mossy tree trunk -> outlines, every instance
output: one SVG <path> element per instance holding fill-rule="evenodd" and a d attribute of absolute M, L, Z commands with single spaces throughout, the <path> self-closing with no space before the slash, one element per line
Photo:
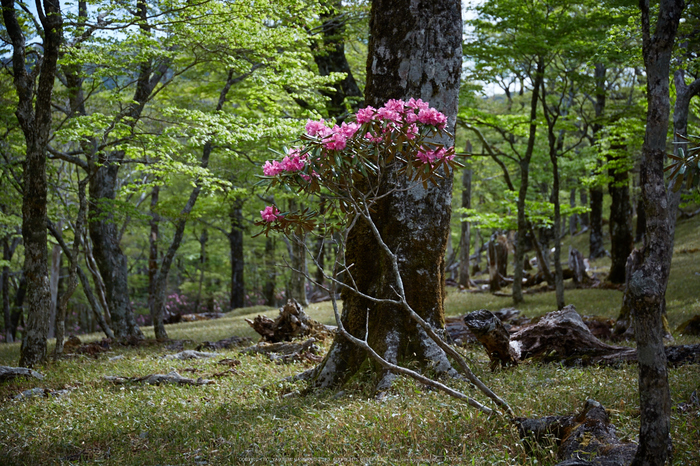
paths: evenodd
<path fill-rule="evenodd" d="M 47 151 L 52 120 L 51 101 L 56 74 L 59 51 L 62 40 L 63 19 L 59 0 L 46 0 L 36 5 L 42 31 L 38 34 L 43 38 L 41 51 L 28 62 L 25 37 L 18 19 L 14 0 L 2 0 L 2 13 L 5 29 L 12 46 L 12 76 L 18 99 L 15 113 L 24 135 L 26 146 L 26 156 L 23 168 L 22 232 L 24 249 L 24 274 L 27 281 L 26 308 L 27 312 L 26 327 L 23 337 L 19 365 L 31 367 L 44 361 L 47 356 L 47 337 L 49 330 L 49 314 L 51 298 L 49 287 L 47 235 L 47 198 L 48 188 L 46 170 Z"/>
<path fill-rule="evenodd" d="M 670 448 L 670 412 L 671 404 L 666 357 L 663 344 L 664 327 L 661 323 L 671 259 L 671 231 L 663 169 L 666 156 L 666 141 L 670 110 L 669 87 L 670 62 L 675 36 L 684 6 L 683 0 L 661 0 L 655 24 L 655 31 L 651 32 L 649 0 L 640 0 L 640 7 L 642 14 L 643 54 L 647 75 L 648 106 L 645 137 L 642 152 L 640 176 L 647 226 L 642 248 L 634 251 L 631 258 L 631 275 L 628 281 L 627 291 L 631 309 L 635 316 L 635 334 L 639 359 L 640 423 L 639 447 L 632 464 L 636 466 L 645 465 L 664 465 L 668 459 Z"/>
<path fill-rule="evenodd" d="M 367 105 L 380 107 L 389 99 L 421 98 L 448 116 L 448 130 L 453 132 L 457 111 L 461 64 L 462 21 L 459 3 L 447 0 L 429 1 L 402 1 L 376 0 L 372 3 L 365 97 Z M 422 317 L 436 327 L 444 328 L 444 256 L 449 232 L 452 174 L 447 174 L 435 185 L 408 185 L 404 178 L 388 172 L 384 184 L 384 192 L 388 194 L 378 202 L 374 210 L 373 220 L 387 245 L 397 254 L 408 302 Z M 344 326 L 352 335 L 363 338 L 368 320 L 368 343 L 378 354 L 393 363 L 413 357 L 432 364 L 433 371 L 442 372 L 454 371 L 445 355 L 401 308 L 369 301 L 346 289 L 342 292 L 343 304 L 342 318 Z M 367 295 L 383 298 L 395 298 L 395 281 L 390 260 L 380 248 L 367 223 L 360 221 L 349 232 L 345 259 L 357 288 Z M 339 335 L 315 375 L 315 385 L 319 387 L 338 386 L 354 374 L 366 358 L 366 352 Z M 385 390 L 393 379 L 392 375 L 378 370 L 377 391 Z M 444 136 L 439 142 L 449 145 L 455 143 L 450 136 Z"/>

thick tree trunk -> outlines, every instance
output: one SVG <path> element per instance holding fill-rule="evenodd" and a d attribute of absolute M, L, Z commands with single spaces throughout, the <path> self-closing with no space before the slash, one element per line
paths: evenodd
<path fill-rule="evenodd" d="M 610 213 L 611 261 L 611 267 L 607 280 L 612 283 L 621 284 L 625 282 L 625 269 L 627 258 L 632 251 L 634 245 L 632 229 L 632 222 L 628 171 L 612 169 L 608 171 L 613 180 L 609 185 L 609 191 L 612 198 Z"/>
<path fill-rule="evenodd" d="M 112 215 L 109 211 L 109 203 L 115 199 L 117 178 L 119 167 L 118 163 L 107 162 L 99 167 L 95 166 L 89 185 L 89 231 L 93 246 L 92 252 L 100 274 L 105 287 L 107 307 L 110 312 L 111 323 L 115 338 L 120 340 L 133 339 L 143 339 L 144 337 L 136 322 L 131 305 L 128 287 L 128 274 L 127 259 L 119 244 L 119 231 Z"/>
<path fill-rule="evenodd" d="M 32 65 L 39 68 L 37 84 L 36 73 L 29 74 L 26 60 L 25 39 L 16 15 L 14 0 L 2 0 L 4 26 L 12 44 L 13 82 L 18 95 L 16 115 L 23 132 L 26 144 L 26 158 L 24 164 L 23 179 L 22 232 L 25 253 L 24 272 L 27 282 L 27 294 L 25 299 L 27 306 L 26 328 L 21 346 L 20 365 L 30 367 L 43 362 L 47 355 L 47 339 L 49 323 L 50 295 L 47 262 L 48 257 L 46 224 L 47 214 L 47 186 L 46 167 L 47 151 L 52 122 L 51 101 L 62 34 L 63 19 L 60 8 L 60 2 L 56 0 L 45 0 L 43 4 L 37 3 L 39 18 L 43 31 L 42 56 Z"/>
<path fill-rule="evenodd" d="M 460 254 L 459 263 L 459 285 L 466 288 L 470 288 L 470 273 L 469 269 L 470 261 L 470 222 L 462 221 L 461 226 L 459 249 Z M 464 161 L 464 165 L 462 179 L 462 208 L 471 209 L 471 186 L 472 178 L 471 157 L 467 156 Z M 466 152 L 471 154 L 471 143 L 467 142 Z"/>
<path fill-rule="evenodd" d="M 245 307 L 244 257 L 243 242 L 243 218 L 242 209 L 244 200 L 238 199 L 231 204 L 229 215 L 231 229 L 228 235 L 230 249 L 231 271 L 231 286 L 230 309 Z"/>
<path fill-rule="evenodd" d="M 666 356 L 663 346 L 664 327 L 661 323 L 671 259 L 671 232 L 663 169 L 664 165 L 670 105 L 669 98 L 669 85 L 670 63 L 675 35 L 684 6 L 683 0 L 662 0 L 659 5 L 659 11 L 653 36 L 650 30 L 650 9 L 648 0 L 639 0 L 642 13 L 643 55 L 646 69 L 648 106 L 645 136 L 640 167 L 640 182 L 647 222 L 647 229 L 641 250 L 635 250 L 632 260 L 632 273 L 628 283 L 628 292 L 631 311 L 635 316 L 635 333 L 639 358 L 640 422 L 639 446 L 633 462 L 633 466 L 650 465 L 664 465 L 668 458 L 670 449 L 670 411 L 671 405 Z"/>
<path fill-rule="evenodd" d="M 448 130 L 453 131 L 457 112 L 461 65 L 462 22 L 459 3 L 447 0 L 427 1 L 407 1 L 376 0 L 372 3 L 366 90 L 366 103 L 377 108 L 389 99 L 421 98 L 448 116 Z M 373 216 L 374 222 L 388 246 L 398 257 L 408 302 L 426 321 L 438 328 L 444 327 L 444 257 L 449 229 L 452 177 L 450 172 L 434 186 L 407 186 L 404 179 L 391 172 L 387 177 L 384 189 L 400 188 L 378 202 Z M 369 324 L 368 342 L 377 353 L 391 363 L 407 358 L 433 362 L 435 372 L 447 372 L 453 370 L 443 351 L 409 317 L 403 309 L 369 301 L 344 289 L 342 319 L 345 329 L 358 338 L 364 337 L 367 319 Z M 345 263 L 355 265 L 349 270 L 359 290 L 371 296 L 382 297 L 395 297 L 392 287 L 395 283 L 389 258 L 379 247 L 366 222 L 358 222 L 349 233 Z M 316 373 L 315 384 L 321 387 L 336 386 L 346 381 L 367 357 L 365 351 L 339 334 Z M 380 372 L 381 377 L 376 387 L 379 392 L 387 389 L 393 378 L 392 374 Z M 440 142 L 451 145 L 454 140 L 446 135 Z"/>

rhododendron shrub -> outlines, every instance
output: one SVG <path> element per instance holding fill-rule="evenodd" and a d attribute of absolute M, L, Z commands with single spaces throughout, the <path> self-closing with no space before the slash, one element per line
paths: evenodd
<path fill-rule="evenodd" d="M 335 126 L 323 120 L 309 120 L 300 139 L 300 145 L 281 154 L 281 160 L 268 160 L 263 167 L 263 178 L 270 187 L 281 184 L 307 195 L 323 195 L 327 199 L 323 225 L 333 229 L 342 228 L 351 215 L 338 215 L 356 212 L 359 208 L 370 207 L 380 193 L 379 188 L 390 172 L 407 177 L 409 181 L 426 185 L 448 173 L 456 167 L 454 148 L 431 142 L 445 132 L 446 116 L 420 99 L 391 100 L 379 109 L 369 106 L 359 110 L 352 120 Z M 257 224 L 263 226 L 266 234 L 271 230 L 287 232 L 301 228 L 309 232 L 316 227 L 318 213 L 309 209 L 299 212 L 281 212 L 274 206 L 268 206 L 261 211 L 262 220 Z"/>

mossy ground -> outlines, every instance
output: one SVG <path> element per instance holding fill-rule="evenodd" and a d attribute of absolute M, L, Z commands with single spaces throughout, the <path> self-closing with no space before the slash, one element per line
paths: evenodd
<path fill-rule="evenodd" d="M 412 381 L 400 379 L 382 402 L 373 400 L 367 372 L 356 377 L 339 393 L 326 391 L 297 397 L 304 384 L 282 382 L 283 378 L 308 368 L 305 364 L 278 365 L 261 356 L 243 355 L 234 350 L 220 352 L 222 357 L 207 360 L 179 361 L 161 359 L 167 352 L 161 344 L 136 348 L 117 348 L 96 358 L 86 356 L 54 362 L 38 369 L 47 377 L 42 381 L 19 379 L 0 385 L 0 464 L 117 464 L 121 465 L 174 464 L 526 464 L 555 464 L 555 448 L 545 446 L 527 453 L 513 428 L 497 417 L 488 417 L 440 393 L 423 389 Z M 519 416 L 531 417 L 577 412 L 587 398 L 596 399 L 609 409 L 620 438 L 635 441 L 639 427 L 636 365 L 617 368 L 575 368 L 527 363 L 506 371 L 488 372 L 488 356 L 477 346 L 463 350 L 476 374 L 509 402 Z M 672 329 L 700 310 L 700 217 L 679 223 L 671 279 L 667 295 L 669 323 Z M 672 426 L 675 465 L 700 464 L 700 407 L 678 409 L 700 386 L 700 366 L 686 366 L 670 370 L 669 378 L 673 403 Z M 167 326 L 171 338 L 192 340 L 186 347 L 235 335 L 256 337 L 243 319 L 262 313 L 274 315 L 277 311 L 260 307 L 236 310 L 222 319 Z M 566 290 L 566 302 L 574 304 L 580 313 L 617 317 L 622 292 L 614 290 Z M 173 371 L 192 377 L 215 378 L 216 384 L 203 386 L 170 386 L 114 385 L 103 380 L 104 375 L 136 376 Z M 446 303 L 447 314 L 461 314 L 483 308 L 494 310 L 511 306 L 511 299 L 451 290 Z M 529 317 L 554 310 L 553 293 L 528 295 L 520 310 Z M 74 388 L 68 396 L 15 401 L 11 398 L 22 391 L 37 386 L 53 389 Z M 0 344 L 0 365 L 15 365 L 18 359 L 19 344 Z M 317 320 L 332 324 L 330 304 L 311 305 L 306 311 Z M 216 363 L 225 357 L 241 360 L 236 373 L 214 377 L 228 368 Z M 700 343 L 700 338 L 675 335 L 677 344 Z M 453 385 L 484 400 L 464 383 L 453 380 Z M 586 234 L 572 240 L 585 253 Z M 606 259 L 593 263 L 601 271 L 606 267 Z M 98 334 L 83 337 L 83 341 L 100 339 Z M 123 359 L 108 360 L 122 354 Z"/>

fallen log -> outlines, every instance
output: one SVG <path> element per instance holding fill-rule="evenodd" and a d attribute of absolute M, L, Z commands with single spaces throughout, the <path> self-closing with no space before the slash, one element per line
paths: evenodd
<path fill-rule="evenodd" d="M 140 377 L 104 376 L 104 379 L 109 382 L 116 384 L 139 383 L 143 383 L 153 385 L 166 384 L 197 385 L 206 385 L 216 383 L 212 380 L 199 378 L 195 379 L 187 378 L 183 377 L 175 371 L 172 371 L 167 374 L 152 374 Z"/>
<path fill-rule="evenodd" d="M 600 323 L 601 319 L 591 319 L 587 324 L 576 311 L 572 304 L 561 310 L 549 313 L 533 323 L 510 329 L 515 332 L 510 334 L 507 347 L 502 330 L 498 329 L 497 323 L 489 322 L 482 323 L 482 335 L 475 335 L 480 341 L 490 342 L 484 345 L 491 360 L 491 368 L 500 363 L 504 367 L 513 364 L 511 350 L 514 350 L 516 360 L 534 359 L 545 363 L 551 362 L 562 363 L 567 366 L 610 365 L 618 365 L 624 363 L 636 363 L 637 353 L 635 348 L 609 345 L 596 338 L 588 327 L 594 322 Z M 665 350 L 669 366 L 700 363 L 700 344 L 693 345 L 667 346 Z M 448 328 L 448 332 L 455 332 L 454 325 Z M 498 350 L 493 346 L 497 341 Z M 610 325 L 609 321 L 600 325 Z"/>
<path fill-rule="evenodd" d="M 676 331 L 681 334 L 687 335 L 691 335 L 700 336 L 700 315 L 696 315 L 682 323 L 678 326 Z"/>
<path fill-rule="evenodd" d="M 251 344 L 252 342 L 251 338 L 247 337 L 240 337 L 234 335 L 234 336 L 214 342 L 205 341 L 196 347 L 196 351 L 200 351 L 204 349 L 210 350 L 227 349 L 242 347 Z"/>
<path fill-rule="evenodd" d="M 560 311 L 555 311 L 547 314 L 534 324 L 528 325 L 510 336 L 520 360 L 532 358 L 545 362 L 561 361 L 568 365 L 588 365 L 602 359 L 602 357 L 614 354 L 624 354 L 633 350 L 629 348 L 609 345 L 595 338 L 572 304 L 565 307 Z"/>
<path fill-rule="evenodd" d="M 587 400 L 582 411 L 578 414 L 566 416 L 552 416 L 536 419 L 517 418 L 515 422 L 521 439 L 531 448 L 533 443 L 541 443 L 550 439 L 556 442 L 558 449 L 557 457 L 561 461 L 555 466 L 581 466 L 586 465 L 607 466 L 616 466 L 630 464 L 636 452 L 637 445 L 632 443 L 623 443 L 617 438 L 614 425 L 610 424 L 608 413 L 601 404 L 593 400 Z"/>
<path fill-rule="evenodd" d="M 314 344 L 318 341 L 314 338 L 310 338 L 303 342 L 278 342 L 272 343 L 262 342 L 247 348 L 242 349 L 240 353 L 255 353 L 267 355 L 270 360 L 281 363 L 288 363 L 294 361 L 307 361 L 317 363 L 321 361 L 322 357 L 318 355 L 320 349 Z"/>
<path fill-rule="evenodd" d="M 30 377 L 35 378 L 40 380 L 44 378 L 42 374 L 33 370 L 23 367 L 0 366 L 0 382 L 4 382 L 18 377 Z"/>
<path fill-rule="evenodd" d="M 221 356 L 217 353 L 203 352 L 192 350 L 185 350 L 174 354 L 166 355 L 162 358 L 167 359 L 183 360 L 200 359 L 204 359 L 216 357 Z"/>

